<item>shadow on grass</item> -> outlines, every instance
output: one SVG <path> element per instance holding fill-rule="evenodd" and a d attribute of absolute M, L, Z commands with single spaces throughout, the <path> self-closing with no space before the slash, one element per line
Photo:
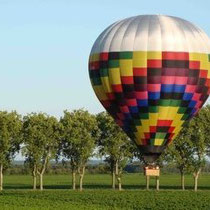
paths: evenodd
<path fill-rule="evenodd" d="M 25 184 L 17 185 L 13 185 L 9 184 L 11 185 L 5 185 L 4 188 L 6 190 L 32 190 L 32 185 L 27 185 L 29 184 L 23 185 Z M 111 186 L 107 184 L 108 185 L 92 184 L 84 184 L 83 187 L 85 189 L 92 190 L 96 189 L 107 190 L 109 189 L 112 190 Z M 63 190 L 73 189 L 71 187 L 71 185 L 44 185 L 44 189 L 54 190 L 58 189 Z M 145 190 L 146 188 L 146 186 L 142 184 L 138 184 L 140 185 L 122 185 L 122 188 L 125 190 Z M 180 186 L 176 186 L 160 185 L 160 190 L 181 190 L 181 188 Z M 198 190 L 210 190 L 210 186 L 198 186 Z M 185 189 L 188 190 L 193 190 L 193 186 L 186 186 Z M 156 189 L 156 187 L 155 185 L 151 185 L 150 188 L 152 190 Z M 39 187 L 38 185 L 37 190 Z M 116 188 L 117 190 L 117 185 Z"/>
<path fill-rule="evenodd" d="M 11 185 L 4 185 L 3 188 L 6 189 L 13 190 L 17 190 L 22 189 L 20 190 L 32 189 L 32 186 L 27 184 L 26 185 L 22 184 L 21 185 L 13 184 L 15 185 L 9 184 Z"/>

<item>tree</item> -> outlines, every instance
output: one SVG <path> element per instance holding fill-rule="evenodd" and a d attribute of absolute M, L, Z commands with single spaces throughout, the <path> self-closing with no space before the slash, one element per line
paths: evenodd
<path fill-rule="evenodd" d="M 5 169 L 7 165 L 9 165 L 16 152 L 19 151 L 21 142 L 21 129 L 22 125 L 21 116 L 19 115 L 14 111 L 9 113 L 5 111 L 0 111 L 0 190 L 4 189 L 3 188 L 3 169 Z"/>
<path fill-rule="evenodd" d="M 191 167 L 193 158 L 193 146 L 188 132 L 189 130 L 189 122 L 180 132 L 179 134 L 173 142 L 167 149 L 167 150 L 165 153 L 165 158 L 164 156 L 165 161 L 169 164 L 173 164 L 176 166 L 180 173 L 181 177 L 181 186 L 182 190 L 185 190 L 185 181 L 184 177 L 185 173 L 189 171 Z"/>
<path fill-rule="evenodd" d="M 122 171 L 125 166 L 128 162 L 133 156 L 133 151 L 134 145 L 130 140 L 128 137 L 122 130 L 114 121 L 112 117 L 105 112 L 102 112 L 97 115 L 98 128 L 99 126 L 100 132 L 100 136 L 98 140 L 99 154 L 101 156 L 105 157 L 105 161 L 109 163 L 112 176 L 112 188 L 115 189 L 115 179 L 117 175 L 118 187 L 120 191 L 121 189 L 121 177 Z"/>
<path fill-rule="evenodd" d="M 198 183 L 198 178 L 200 174 L 202 169 L 205 165 L 206 161 L 206 156 L 208 152 L 209 145 L 210 139 L 210 106 L 205 106 L 198 114 L 198 115 L 193 118 L 190 122 L 188 133 L 192 142 L 193 146 L 193 153 L 192 166 L 192 170 L 194 178 L 194 190 L 197 191 Z"/>
<path fill-rule="evenodd" d="M 95 116 L 82 109 L 79 109 L 72 112 L 64 111 L 64 115 L 60 121 L 64 128 L 64 131 L 61 144 L 60 150 L 60 154 L 66 159 L 63 160 L 70 160 L 70 165 L 72 173 L 72 188 L 76 190 L 76 171 L 78 171 L 80 178 L 80 190 L 84 189 L 83 188 L 83 180 L 85 171 L 85 167 L 88 160 L 91 156 L 95 147 L 95 143 L 97 138 L 98 132 L 97 122 L 96 121 Z"/>
<path fill-rule="evenodd" d="M 37 176 L 39 176 L 40 184 L 40 190 L 43 190 L 43 176 L 48 164 L 49 160 L 54 158 L 58 148 L 62 127 L 61 125 L 55 117 L 49 116 L 43 113 L 31 113 L 23 118 L 23 132 L 24 144 L 23 153 L 26 158 L 26 163 L 28 163 L 32 171 L 33 181 L 33 189 L 36 189 Z"/>

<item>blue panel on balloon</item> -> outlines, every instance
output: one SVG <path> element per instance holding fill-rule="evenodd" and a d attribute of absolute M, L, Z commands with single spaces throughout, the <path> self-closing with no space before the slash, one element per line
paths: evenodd
<path fill-rule="evenodd" d="M 149 92 L 148 95 L 149 99 L 156 100 L 160 98 L 160 92 Z"/>
<path fill-rule="evenodd" d="M 137 106 L 131 106 L 133 107 L 129 107 L 130 112 L 133 113 L 138 113 L 139 111 Z"/>
<path fill-rule="evenodd" d="M 187 101 L 192 99 L 193 95 L 193 93 L 184 93 L 183 97 L 184 98 L 182 99 Z"/>
<path fill-rule="evenodd" d="M 139 107 L 149 106 L 148 105 L 148 100 L 137 100 L 137 103 Z"/>
<path fill-rule="evenodd" d="M 179 93 L 184 93 L 185 91 L 185 89 L 186 85 L 174 85 L 174 92 Z"/>
<path fill-rule="evenodd" d="M 165 84 L 161 85 L 161 92 L 167 92 L 168 93 L 173 92 L 174 85 L 172 84 L 173 85 L 169 84 Z"/>
<path fill-rule="evenodd" d="M 192 100 L 192 102 L 191 100 L 189 104 L 188 107 L 193 108 L 194 108 L 197 102 Z"/>

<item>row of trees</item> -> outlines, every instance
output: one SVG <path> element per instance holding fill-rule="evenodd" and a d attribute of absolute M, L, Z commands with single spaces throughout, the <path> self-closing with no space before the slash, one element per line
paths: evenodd
<path fill-rule="evenodd" d="M 119 189 L 121 191 L 121 177 L 123 169 L 128 162 L 138 157 L 142 161 L 141 156 L 137 151 L 136 147 L 115 123 L 111 117 L 105 112 L 93 115 L 83 109 L 79 109 L 71 112 L 65 111 L 63 116 L 59 120 L 52 116 L 42 113 L 32 113 L 22 117 L 16 112 L 9 112 L 4 111 L 0 112 L 0 191 L 3 187 L 3 171 L 6 170 L 14 156 L 20 149 L 25 158 L 25 163 L 30 167 L 33 180 L 33 189 L 37 189 L 37 178 L 39 178 L 39 184 L 41 191 L 43 188 L 43 176 L 47 168 L 49 161 L 53 159 L 68 164 L 71 169 L 72 175 L 72 188 L 76 190 L 76 176 L 79 175 L 79 187 L 82 191 L 82 185 L 85 172 L 85 168 L 89 158 L 93 156 L 103 157 L 108 164 L 112 175 L 112 188 L 115 188 L 115 180 L 117 180 Z M 160 166 L 166 164 L 170 164 L 179 169 L 182 179 L 182 189 L 184 189 L 184 174 L 192 172 L 195 179 L 195 191 L 197 188 L 197 180 L 200 173 L 205 164 L 206 159 L 209 154 L 210 142 L 210 106 L 206 106 L 195 118 L 188 123 L 174 142 L 162 156 L 159 162 Z"/>

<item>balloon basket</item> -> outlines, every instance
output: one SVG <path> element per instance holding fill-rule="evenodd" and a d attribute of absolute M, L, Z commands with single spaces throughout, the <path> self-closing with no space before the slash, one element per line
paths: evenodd
<path fill-rule="evenodd" d="M 159 184 L 160 168 L 157 166 L 150 165 L 145 167 L 144 168 L 144 174 L 146 177 L 146 189 L 149 190 L 149 188 L 150 176 L 156 177 L 156 190 L 159 190 Z"/>

